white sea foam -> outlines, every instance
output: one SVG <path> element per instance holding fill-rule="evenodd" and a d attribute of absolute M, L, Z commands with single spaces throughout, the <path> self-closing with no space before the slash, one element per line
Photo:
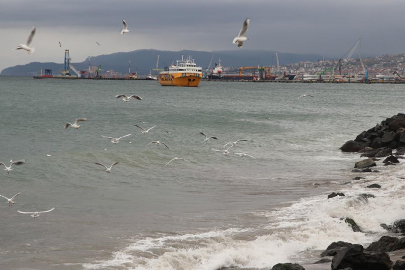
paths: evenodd
<path fill-rule="evenodd" d="M 405 203 L 402 199 L 405 191 L 405 181 L 400 177 L 405 177 L 405 171 L 399 166 L 380 174 L 369 174 L 366 180 L 352 181 L 352 187 L 342 185 L 345 196 L 328 199 L 326 194 L 302 199 L 288 207 L 282 208 L 275 211 L 256 213 L 267 218 L 269 222 L 260 227 L 252 229 L 230 229 L 222 231 L 212 231 L 198 234 L 166 235 L 159 237 L 138 240 L 126 248 L 115 253 L 112 259 L 91 264 L 84 264 L 84 268 L 91 269 L 121 268 L 139 270 L 151 269 L 156 270 L 177 270 L 181 269 L 212 270 L 225 266 L 232 266 L 258 268 L 268 268 L 279 262 L 304 261 L 306 253 L 317 250 L 322 251 L 333 241 L 346 241 L 354 243 L 368 244 L 385 231 L 380 227 L 381 222 L 389 224 L 405 216 Z M 348 217 L 355 220 L 363 232 L 354 232 L 343 220 Z M 382 189 L 372 189 L 365 187 L 373 183 L 380 183 Z M 359 194 L 371 194 L 376 197 L 366 199 Z M 249 233 L 255 233 L 256 238 L 242 236 Z M 145 252 L 150 255 L 145 256 Z"/>

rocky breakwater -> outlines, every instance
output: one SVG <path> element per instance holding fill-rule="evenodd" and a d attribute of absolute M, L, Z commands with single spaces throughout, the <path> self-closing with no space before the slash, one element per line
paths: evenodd
<path fill-rule="evenodd" d="M 386 119 L 380 123 L 366 131 L 364 131 L 357 136 L 354 140 L 347 141 L 340 149 L 344 152 L 362 152 L 363 156 L 372 157 L 383 157 L 392 154 L 392 149 L 398 149 L 403 155 L 405 152 L 405 114 L 399 112 L 398 114 Z"/>

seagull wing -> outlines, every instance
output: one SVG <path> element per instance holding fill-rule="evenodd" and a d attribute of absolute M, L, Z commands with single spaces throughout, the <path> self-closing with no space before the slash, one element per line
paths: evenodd
<path fill-rule="evenodd" d="M 108 169 L 107 166 L 106 166 L 103 164 L 99 163 L 95 163 L 95 164 L 100 165 L 106 168 L 107 169 Z"/>
<path fill-rule="evenodd" d="M 166 166 L 174 160 L 176 159 L 174 158 L 172 159 L 163 166 Z"/>
<path fill-rule="evenodd" d="M 213 136 L 209 137 L 213 139 L 219 139 L 217 137 Z"/>
<path fill-rule="evenodd" d="M 246 139 L 240 139 L 236 141 L 236 143 L 238 142 L 245 141 L 249 141 Z"/>
<path fill-rule="evenodd" d="M 138 125 L 134 125 L 137 127 L 141 129 L 141 130 L 145 130 L 143 128 Z"/>
<path fill-rule="evenodd" d="M 83 121 L 87 121 L 87 118 L 79 118 L 75 120 L 75 124 L 78 124 L 78 122 Z"/>
<path fill-rule="evenodd" d="M 153 141 L 147 144 L 148 145 L 152 143 L 158 143 L 155 141 Z"/>
<path fill-rule="evenodd" d="M 67 129 L 71 124 L 70 123 L 66 123 L 65 125 L 65 129 Z"/>
<path fill-rule="evenodd" d="M 223 147 L 225 148 L 228 144 L 231 144 L 231 142 L 226 143 Z"/>
<path fill-rule="evenodd" d="M 140 96 L 134 95 L 129 96 L 137 99 L 139 100 L 143 100 L 142 99 Z"/>
<path fill-rule="evenodd" d="M 6 165 L 4 163 L 0 162 L 0 166 L 3 165 L 6 167 Z"/>
<path fill-rule="evenodd" d="M 52 208 L 52 209 L 44 211 L 40 211 L 37 213 L 45 213 L 50 212 L 54 210 L 54 208 Z"/>
<path fill-rule="evenodd" d="M 110 137 L 101 135 L 101 137 L 108 138 L 109 139 L 113 139 L 113 137 Z"/>
<path fill-rule="evenodd" d="M 248 18 L 244 21 L 243 26 L 238 36 L 239 37 L 244 37 L 246 32 L 247 32 L 250 20 L 249 18 Z"/>
<path fill-rule="evenodd" d="M 34 26 L 27 40 L 26 45 L 29 46 L 30 44 L 31 43 L 36 31 L 36 27 Z"/>
<path fill-rule="evenodd" d="M 118 164 L 120 162 L 116 162 L 112 164 L 111 167 Z"/>
<path fill-rule="evenodd" d="M 200 133 L 200 134 L 206 137 L 207 139 L 208 137 L 205 133 L 201 132 Z"/>
<path fill-rule="evenodd" d="M 17 210 L 18 213 L 25 214 L 33 214 L 36 212 L 25 212 Z"/>
<path fill-rule="evenodd" d="M 170 148 L 163 142 L 161 142 L 166 148 L 170 150 Z"/>
<path fill-rule="evenodd" d="M 62 42 L 59 42 L 60 48 L 62 46 L 61 43 Z"/>
<path fill-rule="evenodd" d="M 117 140 L 119 140 L 125 137 L 127 137 L 131 135 L 132 134 L 129 134 L 125 135 L 121 137 L 117 138 Z"/>
<path fill-rule="evenodd" d="M 100 45 L 97 41 L 96 43 L 100 46 Z"/>
<path fill-rule="evenodd" d="M 127 98 L 128 97 L 124 94 L 119 94 L 121 95 L 117 95 L 116 98 L 121 98 L 123 97 Z"/>
<path fill-rule="evenodd" d="M 20 192 L 16 194 L 12 197 L 11 196 L 11 200 L 12 200 L 17 196 L 22 193 Z M 0 194 L 0 196 L 1 196 L 1 195 Z"/>
<path fill-rule="evenodd" d="M 0 195 L 0 197 L 2 197 L 8 200 L 10 200 L 10 199 L 11 198 L 8 198 L 2 195 Z M 12 197 L 11 199 L 12 201 L 12 199 L 16 196 Z"/>
<path fill-rule="evenodd" d="M 23 159 L 21 160 L 15 161 L 10 164 L 12 165 L 21 165 L 25 163 L 25 159 Z"/>
<path fill-rule="evenodd" d="M 124 19 L 123 22 L 123 30 L 127 30 L 128 27 L 126 22 L 125 21 Z"/>
<path fill-rule="evenodd" d="M 154 128 L 155 126 L 156 128 L 156 125 L 152 127 L 145 131 L 147 132 Z"/>

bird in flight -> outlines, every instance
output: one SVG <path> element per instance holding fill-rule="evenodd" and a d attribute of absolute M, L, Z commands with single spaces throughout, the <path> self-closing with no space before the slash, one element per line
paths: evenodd
<path fill-rule="evenodd" d="M 173 159 L 172 159 L 163 166 L 166 166 L 173 161 L 178 160 L 180 160 L 187 161 L 183 158 L 174 157 Z"/>
<path fill-rule="evenodd" d="M 227 155 L 231 152 L 228 150 L 234 146 L 232 146 L 228 147 L 228 148 L 224 150 L 212 149 L 212 150 L 217 152 L 221 152 L 225 155 Z"/>
<path fill-rule="evenodd" d="M 44 211 L 28 212 L 24 212 L 17 210 L 19 213 L 24 214 L 30 214 L 31 216 L 31 217 L 35 218 L 39 217 L 40 214 L 50 212 L 54 210 L 54 208 L 52 208 L 52 209 Z"/>
<path fill-rule="evenodd" d="M 79 122 L 83 121 L 87 121 L 87 118 L 78 118 L 78 120 L 77 118 L 73 124 L 68 122 L 65 125 L 65 129 L 67 129 L 70 125 L 72 128 L 79 129 L 80 127 Z"/>
<path fill-rule="evenodd" d="M 10 162 L 11 162 L 10 166 L 7 167 L 5 163 L 0 162 L 0 166 L 3 165 L 4 165 L 5 169 L 3 170 L 6 170 L 8 174 L 13 170 L 12 167 L 14 165 L 21 165 L 25 163 L 25 159 L 21 159 L 23 160 L 14 161 L 14 163 L 11 159 Z"/>
<path fill-rule="evenodd" d="M 313 97 L 311 98 L 315 97 L 309 94 L 304 94 L 302 95 L 297 99 L 299 99 L 305 97 Z"/>
<path fill-rule="evenodd" d="M 22 193 L 20 192 L 16 194 L 10 198 L 8 198 L 2 195 L 0 195 L 0 197 L 2 197 L 6 199 L 7 199 L 9 207 L 10 205 L 11 207 L 14 203 L 14 198 L 20 194 Z"/>
<path fill-rule="evenodd" d="M 127 102 L 131 100 L 131 98 L 134 98 L 138 100 L 142 100 L 143 99 L 139 96 L 135 95 L 127 96 L 124 94 L 119 94 L 121 95 L 117 95 L 116 98 L 122 98 L 122 100 Z"/>
<path fill-rule="evenodd" d="M 227 143 L 222 147 L 224 147 L 230 144 L 233 146 L 236 146 L 237 143 L 243 141 L 249 141 L 245 139 L 241 139 L 233 142 L 229 142 Z"/>
<path fill-rule="evenodd" d="M 110 139 L 113 144 L 117 144 L 119 141 L 121 139 L 131 135 L 132 134 L 128 134 L 121 137 L 117 138 L 115 138 L 101 135 L 102 137 Z"/>
<path fill-rule="evenodd" d="M 205 136 L 205 137 L 204 141 L 207 142 L 208 142 L 209 139 L 219 139 L 217 137 L 213 136 L 208 137 L 205 133 L 201 132 L 199 133 L 204 136 Z"/>
<path fill-rule="evenodd" d="M 249 157 L 255 159 L 254 157 L 245 153 L 235 153 L 235 155 L 237 155 L 241 157 Z"/>
<path fill-rule="evenodd" d="M 129 32 L 128 27 L 128 26 L 125 20 L 121 21 L 123 22 L 123 30 L 121 32 L 122 35 Z"/>
<path fill-rule="evenodd" d="M 157 141 L 153 141 L 147 144 L 148 145 L 152 143 L 158 145 L 158 146 L 163 145 L 168 149 L 170 150 L 170 148 L 163 142 Z"/>
<path fill-rule="evenodd" d="M 23 49 L 27 51 L 29 53 L 27 54 L 32 54 L 35 50 L 35 48 L 33 48 L 29 47 L 31 43 L 36 31 L 36 27 L 34 25 L 33 28 L 27 40 L 26 44 L 22 44 L 18 45 L 16 49 L 14 50 L 18 50 Z"/>
<path fill-rule="evenodd" d="M 145 134 L 146 134 L 152 129 L 155 127 L 156 127 L 156 125 L 146 130 L 138 125 L 134 125 L 139 128 L 140 128 L 142 133 Z"/>
<path fill-rule="evenodd" d="M 238 36 L 234 38 L 233 43 L 236 44 L 240 49 L 242 47 L 244 42 L 249 39 L 246 37 L 245 36 L 246 32 L 247 32 L 250 20 L 248 17 L 244 22 L 241 30 Z"/>
<path fill-rule="evenodd" d="M 59 46 L 62 47 L 61 41 L 60 43 L 59 41 Z"/>
<path fill-rule="evenodd" d="M 101 46 L 99 42 L 95 42 L 100 46 Z"/>
<path fill-rule="evenodd" d="M 116 162 L 114 163 L 109 167 L 108 167 L 105 165 L 100 163 L 96 163 L 94 164 L 100 165 L 106 168 L 106 172 L 111 173 L 111 170 L 113 166 L 119 163 L 120 162 Z"/>

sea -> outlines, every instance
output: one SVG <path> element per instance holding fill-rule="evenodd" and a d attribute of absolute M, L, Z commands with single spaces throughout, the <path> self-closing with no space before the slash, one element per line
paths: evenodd
<path fill-rule="evenodd" d="M 70 80 L 0 77 L 0 161 L 9 166 L 10 161 L 25 159 L 25 164 L 14 167 L 9 174 L 0 167 L 0 194 L 9 198 L 20 191 L 13 206 L 8 206 L 6 199 L 0 197 L 0 269 L 51 269 L 216 270 L 222 267 L 234 267 L 238 269 L 269 269 L 277 263 L 290 263 L 310 264 L 320 259 L 319 255 L 332 241 L 344 241 L 366 245 L 385 233 L 380 223 L 390 224 L 405 216 L 405 171 L 402 164 L 384 167 L 380 160 L 375 168 L 379 173 L 352 173 L 354 163 L 362 159 L 358 153 L 342 153 L 339 149 L 344 143 L 388 117 L 404 111 L 404 86 L 389 84 L 302 84 L 203 81 L 198 88 L 162 87 L 155 81 Z M 353 218 L 363 232 L 355 232 L 345 223 L 344 218 Z M 78 129 L 64 127 L 67 122 L 73 123 L 77 118 L 88 118 Z M 128 102 L 115 98 L 117 94 L 140 95 L 142 100 L 133 99 Z M 52 208 L 52 212 L 42 214 L 37 218 L 17 212 L 45 211 Z M 108 174 L 98 163 L 109 165 L 118 162 Z M 342 192 L 347 196 L 328 199 L 330 192 Z M 243 139 L 224 153 L 226 143 Z M 130 134 L 115 144 L 103 136 L 116 138 Z M 365 188 L 372 183 L 381 184 L 381 189 Z M 155 126 L 145 135 L 136 125 L 146 129 Z M 206 141 L 201 133 L 218 138 Z M 371 194 L 376 197 L 365 199 L 359 195 Z M 153 144 L 158 140 L 168 146 Z M 361 180 L 352 180 L 357 176 L 366 177 Z M 300 98 L 304 93 L 314 96 Z"/>

